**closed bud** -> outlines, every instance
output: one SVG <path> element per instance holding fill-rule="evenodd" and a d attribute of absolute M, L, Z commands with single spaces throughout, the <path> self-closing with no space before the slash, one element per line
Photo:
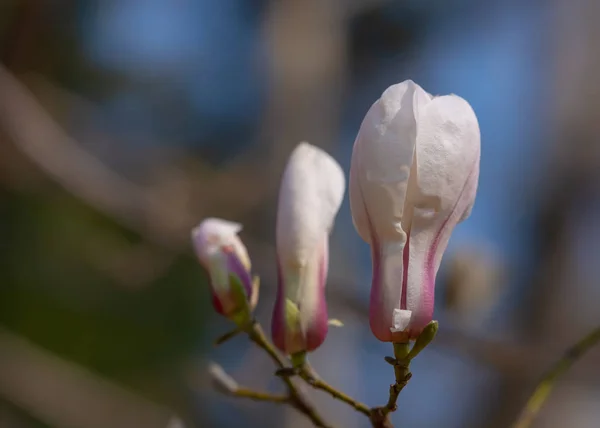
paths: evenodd
<path fill-rule="evenodd" d="M 382 341 L 401 342 L 416 338 L 433 318 L 435 278 L 443 255 L 454 227 L 469 216 L 474 203 L 479 173 L 480 147 L 480 133 L 476 116 L 469 104 L 463 99 L 454 95 L 433 97 L 412 81 L 405 81 L 387 89 L 367 113 L 354 144 L 350 176 L 350 201 L 354 225 L 361 237 L 371 245 L 373 270 L 370 305 L 370 325 L 375 336 Z"/>
<path fill-rule="evenodd" d="M 216 311 L 226 317 L 240 324 L 248 322 L 257 300 L 256 294 L 257 290 L 253 285 L 250 260 L 246 248 L 238 236 L 242 228 L 240 224 L 216 218 L 208 218 L 201 222 L 192 232 L 192 241 L 199 261 L 208 272 L 213 304 Z"/>
<path fill-rule="evenodd" d="M 276 233 L 278 272 L 278 291 L 272 321 L 272 334 L 275 345 L 288 355 L 301 355 L 307 351 L 312 351 L 322 344 L 325 339 L 328 328 L 328 319 L 325 298 L 325 288 L 328 266 L 328 238 L 343 197 L 345 186 L 345 179 L 341 168 L 335 160 L 322 150 L 306 143 L 301 143 L 292 153 L 282 179 L 279 196 Z"/>

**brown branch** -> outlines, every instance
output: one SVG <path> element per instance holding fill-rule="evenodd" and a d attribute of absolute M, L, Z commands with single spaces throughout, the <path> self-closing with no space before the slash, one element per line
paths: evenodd
<path fill-rule="evenodd" d="M 246 398 L 257 401 L 263 401 L 287 404 L 291 403 L 289 395 L 278 395 L 250 389 L 239 386 L 235 380 L 225 372 L 221 366 L 215 363 L 211 363 L 208 370 L 217 388 L 224 393 L 233 396 L 241 398 Z"/>
<path fill-rule="evenodd" d="M 308 417 L 316 427 L 331 428 L 323 419 L 319 414 L 314 406 L 309 402 L 307 398 L 290 377 L 282 377 L 289 391 L 290 396 L 290 400 L 293 406 Z M 261 326 L 257 322 L 254 322 L 247 328 L 246 332 L 251 340 L 268 354 L 275 364 L 281 369 L 287 368 L 287 360 L 279 354 L 272 344 L 267 339 Z"/>
<path fill-rule="evenodd" d="M 366 405 L 354 399 L 341 391 L 337 389 L 318 377 L 316 373 L 308 363 L 305 363 L 300 369 L 298 373 L 301 378 L 314 388 L 326 392 L 334 398 L 347 404 L 353 407 L 354 409 L 367 416 L 371 416 L 371 409 Z"/>
<path fill-rule="evenodd" d="M 76 141 L 67 135 L 42 107 L 28 89 L 7 70 L 0 65 L 0 119 L 19 151 L 50 177 L 75 196 L 109 216 L 129 229 L 136 231 L 151 241 L 163 247 L 171 248 L 174 244 L 173 237 L 168 235 L 164 227 L 158 226 L 156 220 L 150 216 L 162 202 L 151 191 L 128 180 L 106 166 L 102 162 L 82 148 Z M 144 216 L 146 221 L 140 221 Z"/>

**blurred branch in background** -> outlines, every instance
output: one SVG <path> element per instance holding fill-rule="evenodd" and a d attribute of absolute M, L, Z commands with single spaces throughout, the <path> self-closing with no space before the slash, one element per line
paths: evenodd
<path fill-rule="evenodd" d="M 173 255 L 188 250 L 189 231 L 198 220 L 220 210 L 227 211 L 229 219 L 243 216 L 244 211 L 259 203 L 262 186 L 249 166 L 241 164 L 232 170 L 218 171 L 206 165 L 198 167 L 194 173 L 177 171 L 185 177 L 162 176 L 167 183 L 158 183 L 154 186 L 142 185 L 132 182 L 110 168 L 86 150 L 57 124 L 35 98 L 31 92 L 6 69 L 0 66 L 0 122 L 19 152 L 42 172 L 73 195 L 127 228 L 140 234 L 146 241 L 114 255 L 104 250 L 100 243 L 107 237 L 101 237 L 90 257 L 111 272 L 123 283 L 147 283 L 168 268 L 173 259 Z M 38 77 L 37 86 L 52 92 L 51 98 L 56 102 L 67 95 Z M 179 187 L 180 192 L 168 192 L 172 186 L 167 181 L 174 179 L 179 183 L 189 183 Z M 81 104 L 70 97 L 68 101 L 75 106 Z M 9 179 L 24 172 L 19 168 Z M 219 192 L 208 191 L 209 187 L 219 188 Z M 90 106 L 81 106 L 83 111 L 90 110 Z M 3 156 L 4 164 L 9 163 L 7 156 Z M 191 203 L 197 199 L 202 205 Z"/>
<path fill-rule="evenodd" d="M 476 245 L 457 248 L 446 256 L 446 269 L 441 273 L 439 283 L 443 286 L 443 308 L 451 315 L 454 322 L 464 329 L 475 329 L 498 301 L 506 290 L 505 284 L 509 281 L 509 274 L 504 262 L 497 253 L 488 248 L 481 242 Z"/>
<path fill-rule="evenodd" d="M 454 354 L 461 354 L 493 368 L 503 375 L 518 378 L 525 383 L 530 383 L 539 377 L 541 371 L 555 360 L 558 351 L 552 342 L 529 344 L 492 339 L 482 334 L 475 334 L 467 333 L 462 329 L 452 325 L 451 321 L 446 320 L 440 324 L 440 330 L 432 346 L 441 348 Z M 351 295 L 340 295 L 338 299 L 339 305 L 347 308 L 358 317 L 368 319 L 368 306 L 362 301 Z M 581 363 L 584 369 L 593 370 L 597 368 L 593 361 Z M 539 371 L 532 370 L 532 367 L 537 367 Z M 444 314 L 439 314 L 440 318 L 444 318 Z M 334 277 L 331 281 L 337 281 Z"/>
<path fill-rule="evenodd" d="M 41 106 L 30 91 L 4 68 L 0 68 L 0 119 L 18 149 L 45 173 L 71 193 L 130 229 L 137 231 L 149 241 L 162 247 L 179 250 L 187 244 L 190 227 L 199 219 L 203 217 L 202 213 L 193 213 L 188 205 L 191 194 L 184 195 L 181 202 L 171 200 L 172 195 L 161 193 L 157 187 L 138 185 L 118 174 L 88 152 L 77 142 L 66 134 Z M 203 196 L 203 211 L 218 204 L 210 200 L 211 195 L 224 196 L 235 201 L 237 195 L 241 192 L 235 184 L 234 171 L 213 171 L 206 166 L 208 175 L 204 180 L 194 180 L 193 175 L 187 178 L 201 187 L 214 186 L 226 190 L 222 193 L 199 191 Z M 246 187 L 252 174 L 245 170 L 244 174 Z M 243 201 L 248 198 L 239 198 Z"/>
<path fill-rule="evenodd" d="M 555 95 L 550 105 L 547 135 L 548 140 L 539 143 L 539 149 L 552 153 L 535 194 L 537 208 L 533 225 L 534 248 L 536 252 L 531 270 L 531 285 L 527 292 L 527 297 L 519 308 L 520 318 L 518 322 L 521 341 L 536 346 L 552 345 L 551 355 L 559 355 L 558 349 L 568 347 L 577 336 L 581 335 L 598 323 L 597 301 L 590 305 L 591 289 L 597 289 L 597 283 L 587 284 L 581 280 L 579 273 L 586 261 L 574 257 L 574 243 L 583 240 L 592 224 L 585 224 L 581 230 L 577 224 L 583 212 L 594 211 L 594 200 L 597 196 L 600 165 L 598 108 L 600 52 L 597 48 L 600 32 L 597 22 L 600 4 L 595 0 L 554 1 L 555 9 L 551 25 L 555 52 L 550 55 L 550 67 L 554 68 L 549 87 Z M 529 381 L 519 376 L 506 376 L 501 387 L 498 400 L 491 414 L 492 427 L 505 427 L 512 422 L 526 399 L 526 391 L 530 390 Z M 583 361 L 585 368 L 579 366 L 565 380 L 564 387 L 580 385 L 600 375 L 598 364 L 591 363 L 592 357 Z M 574 394 L 570 405 L 567 397 L 544 410 L 548 417 L 539 423 L 561 427 L 558 417 L 565 414 L 567 409 L 575 407 L 572 413 L 577 414 L 578 410 L 575 405 L 577 399 Z M 522 363 L 524 367 L 549 367 L 548 357 L 541 355 L 538 363 Z M 598 417 L 597 413 L 590 416 L 582 414 L 579 419 L 588 423 Z M 563 421 L 577 425 L 568 415 Z M 597 246 L 591 250 L 597 260 Z M 599 354 L 592 350 L 594 357 Z"/>
<path fill-rule="evenodd" d="M 303 2 L 287 1 L 272 2 L 265 23 L 266 38 L 271 52 L 273 79 L 270 104 L 265 126 L 267 135 L 266 143 L 272 152 L 270 169 L 279 170 L 285 163 L 293 148 L 302 140 L 331 151 L 339 140 L 336 136 L 339 126 L 339 119 L 346 68 L 346 17 L 343 2 L 333 1 L 308 0 Z"/>
<path fill-rule="evenodd" d="M 597 327 L 565 352 L 562 358 L 557 361 L 544 376 L 525 406 L 519 418 L 513 428 L 529 428 L 532 424 L 535 418 L 544 404 L 559 378 L 567 372 L 571 367 L 575 363 L 588 351 L 600 341 L 600 327 Z"/>
<path fill-rule="evenodd" d="M 3 329 L 0 329 L 0 395 L 51 426 L 67 428 L 129 428 L 134 427 L 167 428 L 178 420 L 172 412 L 101 378 L 73 363 L 62 360 L 46 351 Z"/>
<path fill-rule="evenodd" d="M 215 388 L 225 394 L 241 398 L 247 398 L 252 400 L 273 402 L 283 404 L 289 404 L 289 398 L 287 395 L 279 394 L 272 394 L 267 392 L 257 391 L 242 387 L 229 375 L 224 370 L 221 366 L 215 363 L 211 363 L 208 368 L 208 371 L 215 385 Z"/>

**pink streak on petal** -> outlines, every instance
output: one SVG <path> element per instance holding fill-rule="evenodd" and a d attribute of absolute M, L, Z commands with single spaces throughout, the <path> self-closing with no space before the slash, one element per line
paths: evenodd
<path fill-rule="evenodd" d="M 271 325 L 271 331 L 273 343 L 283 352 L 286 352 L 286 331 L 285 320 L 284 297 L 284 286 L 281 265 L 278 259 L 277 264 L 278 283 L 276 297 Z"/>
<path fill-rule="evenodd" d="M 318 303 L 317 312 L 306 333 L 306 350 L 312 351 L 319 347 L 324 341 L 328 332 L 328 315 L 325 294 L 325 288 L 327 279 L 328 267 L 328 238 L 326 234 L 320 250 L 320 259 L 317 282 L 318 286 Z"/>
<path fill-rule="evenodd" d="M 229 273 L 232 273 L 238 277 L 243 287 L 246 294 L 248 300 L 252 294 L 252 288 L 253 288 L 251 275 L 237 255 L 231 247 L 223 247 L 222 249 L 223 253 L 227 255 L 227 268 Z"/>
<path fill-rule="evenodd" d="M 226 317 L 226 314 L 219 298 L 214 292 L 211 286 L 211 298 L 213 307 L 217 313 L 221 315 L 225 315 Z"/>
<path fill-rule="evenodd" d="M 401 296 L 400 309 L 407 310 L 407 291 L 408 269 L 410 249 L 410 236 L 408 233 L 406 243 L 403 252 L 403 270 L 402 287 Z"/>
<path fill-rule="evenodd" d="M 375 337 L 381 341 L 386 342 L 392 341 L 391 322 L 388 318 L 388 314 L 383 313 L 384 303 L 382 294 L 381 249 L 378 239 L 373 227 L 367 210 L 365 206 L 370 232 L 370 239 L 372 258 L 372 281 L 370 297 L 370 303 L 369 318 L 371 330 Z"/>
<path fill-rule="evenodd" d="M 228 289 L 220 295 L 214 292 L 211 286 L 211 298 L 213 306 L 216 312 L 223 316 L 228 317 L 236 312 L 238 308 L 236 306 L 235 302 L 235 298 Z"/>
<path fill-rule="evenodd" d="M 227 270 L 228 274 L 232 274 L 238 277 L 244 289 L 247 300 L 251 294 L 252 286 L 251 274 L 250 274 L 241 261 L 231 248 L 225 246 L 220 249 L 226 257 Z M 212 303 L 216 312 L 227 317 L 236 312 L 239 308 L 236 307 L 236 298 L 233 296 L 230 288 L 219 293 L 215 292 L 215 287 L 210 286 Z"/>
<path fill-rule="evenodd" d="M 435 257 L 441 238 L 445 234 L 448 227 L 452 227 L 450 221 L 452 213 L 444 222 L 438 231 L 433 241 L 431 246 L 426 255 L 424 269 L 422 300 L 418 310 L 413 315 L 413 322 L 410 323 L 410 332 L 411 338 L 415 338 L 421 333 L 423 329 L 433 318 L 435 298 L 435 284 L 436 270 Z"/>
<path fill-rule="evenodd" d="M 478 172 L 478 163 L 473 168 L 467 179 L 465 186 L 462 191 L 454 208 L 442 225 L 435 236 L 425 258 L 422 301 L 418 312 L 413 315 L 413 320 L 410 325 L 410 329 L 411 337 L 415 338 L 420 334 L 423 329 L 433 318 L 436 274 L 442 259 L 436 260 L 438 249 L 443 237 L 448 236 L 460 220 L 464 213 L 464 202 L 468 202 L 472 196 L 471 194 L 476 188 L 477 181 L 473 178 Z"/>

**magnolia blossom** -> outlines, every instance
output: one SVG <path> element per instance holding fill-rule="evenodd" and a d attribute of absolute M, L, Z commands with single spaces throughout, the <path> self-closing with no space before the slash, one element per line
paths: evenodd
<path fill-rule="evenodd" d="M 272 334 L 275 345 L 286 353 L 291 355 L 316 349 L 325 339 L 328 328 L 328 319 L 324 292 L 328 266 L 328 236 L 341 203 L 345 187 L 345 179 L 341 168 L 335 160 L 322 150 L 306 143 L 301 143 L 292 153 L 282 179 L 279 196 L 276 233 L 278 268 L 278 285 L 277 298 L 272 320 Z"/>
<path fill-rule="evenodd" d="M 402 342 L 417 336 L 432 319 L 434 304 L 434 289 L 435 277 L 452 231 L 457 224 L 469 216 L 474 202 L 479 174 L 480 134 L 477 119 L 470 105 L 463 99 L 455 95 L 434 97 L 410 80 L 389 87 L 369 110 L 362 124 L 353 148 L 350 182 L 350 201 L 354 225 L 359 234 L 372 248 L 373 273 L 370 304 L 370 325 L 375 336 L 382 341 Z"/>
<path fill-rule="evenodd" d="M 210 283 L 214 307 L 217 312 L 229 318 L 236 319 L 240 317 L 239 321 L 243 321 L 256 304 L 257 294 L 251 278 L 251 263 L 245 246 L 237 235 L 242 230 L 242 225 L 237 223 L 215 218 L 208 218 L 201 222 L 192 232 L 192 239 L 195 250 L 200 262 L 207 271 L 210 277 Z"/>

